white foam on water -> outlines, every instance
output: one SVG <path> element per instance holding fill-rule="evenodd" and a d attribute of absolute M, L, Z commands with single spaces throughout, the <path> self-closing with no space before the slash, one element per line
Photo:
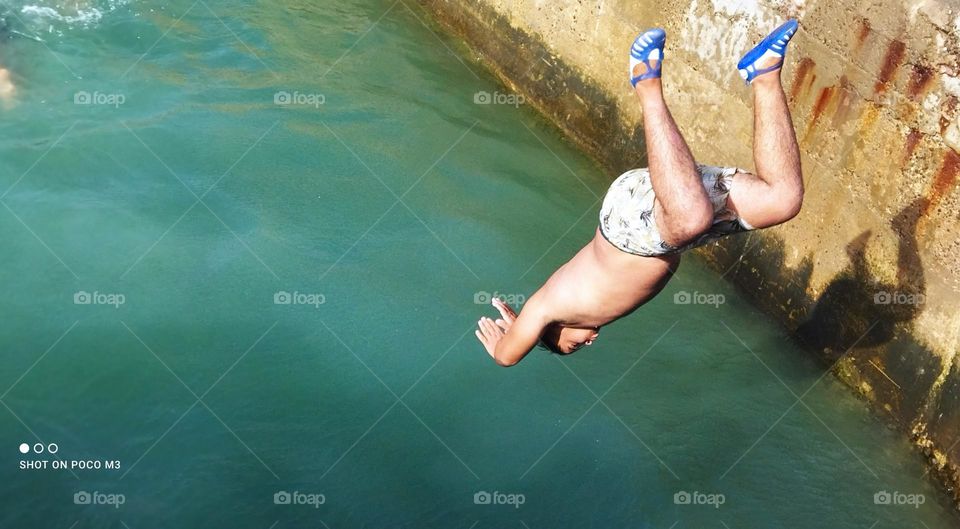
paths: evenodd
<path fill-rule="evenodd" d="M 94 27 L 109 13 L 119 8 L 129 4 L 132 0 L 72 0 L 19 2 L 12 0 L 0 0 L 0 13 L 6 12 L 7 22 L 25 26 L 23 29 L 30 32 L 40 32 L 61 34 L 65 30 L 77 28 L 84 29 Z"/>
<path fill-rule="evenodd" d="M 101 20 L 103 14 L 98 8 L 80 9 L 73 14 L 64 14 L 51 7 L 30 5 L 22 8 L 20 13 L 30 18 L 55 20 L 72 25 L 77 24 L 87 26 L 97 23 Z"/>

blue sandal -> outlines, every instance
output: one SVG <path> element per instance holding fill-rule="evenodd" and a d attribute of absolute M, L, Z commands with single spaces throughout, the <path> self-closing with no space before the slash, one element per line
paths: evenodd
<path fill-rule="evenodd" d="M 629 75 L 633 76 L 634 69 L 636 65 L 642 63 L 648 68 L 646 72 L 630 79 L 631 84 L 635 87 L 638 82 L 646 79 L 657 78 L 661 78 L 661 71 L 663 54 L 663 50 L 666 34 L 662 28 L 652 28 L 644 32 L 636 38 L 631 48 L 630 55 Z M 650 63 L 651 59 L 657 61 L 657 67 L 653 68 Z"/>
<path fill-rule="evenodd" d="M 772 32 L 751 50 L 744 55 L 737 65 L 740 75 L 745 81 L 749 85 L 757 76 L 773 71 L 782 67 L 787 44 L 798 29 L 798 20 L 790 19 Z M 778 58 L 777 63 L 772 66 L 760 69 L 758 65 L 772 58 Z"/>

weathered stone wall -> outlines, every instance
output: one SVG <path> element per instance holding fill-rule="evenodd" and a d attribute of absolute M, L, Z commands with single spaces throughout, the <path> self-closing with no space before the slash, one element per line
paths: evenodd
<path fill-rule="evenodd" d="M 788 16 L 800 18 L 801 28 L 791 44 L 784 79 L 802 152 L 807 192 L 803 212 L 791 223 L 705 248 L 699 252 L 761 306 L 778 316 L 796 339 L 834 366 L 835 373 L 911 434 L 955 496 L 960 478 L 960 365 L 956 354 L 960 332 L 960 189 L 960 127 L 958 105 L 960 98 L 960 0 L 694 0 L 686 1 L 590 0 L 420 0 L 444 25 L 465 38 L 470 47 L 508 85 L 524 95 L 614 175 L 645 163 L 640 114 L 627 80 L 627 51 L 638 31 L 655 24 L 668 30 L 664 83 L 673 114 L 700 162 L 751 167 L 752 113 L 749 88 L 740 81 L 734 66 L 744 51 Z"/>

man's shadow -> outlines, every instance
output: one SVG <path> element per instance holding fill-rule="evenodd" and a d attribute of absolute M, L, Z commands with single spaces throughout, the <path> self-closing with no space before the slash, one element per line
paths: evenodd
<path fill-rule="evenodd" d="M 894 337 L 898 326 L 910 322 L 919 315 L 926 292 L 926 284 L 917 242 L 918 230 L 922 215 L 930 200 L 922 196 L 903 209 L 891 220 L 891 226 L 899 236 L 896 282 L 881 282 L 871 273 L 866 257 L 866 246 L 872 234 L 870 230 L 865 231 L 849 243 L 846 249 L 851 263 L 833 279 L 815 302 L 809 315 L 796 329 L 795 335 L 802 343 L 819 351 L 830 361 L 834 361 L 853 348 L 872 348 L 888 343 Z"/>

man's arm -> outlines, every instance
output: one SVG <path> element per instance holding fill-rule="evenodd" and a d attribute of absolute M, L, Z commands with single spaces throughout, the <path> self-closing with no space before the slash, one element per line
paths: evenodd
<path fill-rule="evenodd" d="M 506 367 L 514 365 L 524 358 L 535 346 L 548 322 L 538 307 L 535 295 L 524 306 L 519 316 L 501 300 L 495 298 L 491 304 L 501 313 L 502 318 L 495 321 L 488 318 L 482 318 L 478 323 L 479 330 L 474 333 L 498 365 Z"/>

